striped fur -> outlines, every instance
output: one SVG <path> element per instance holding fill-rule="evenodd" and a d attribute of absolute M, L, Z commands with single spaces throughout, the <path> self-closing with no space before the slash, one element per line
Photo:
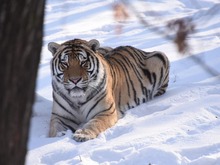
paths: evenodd
<path fill-rule="evenodd" d="M 98 40 L 87 41 L 78 39 L 73 39 L 75 40 L 68 41 L 60 45 L 56 43 L 49 43 L 48 47 L 54 56 L 51 62 L 53 92 L 53 106 L 51 118 L 49 136 L 52 137 L 60 135 L 64 132 L 69 129 L 74 132 L 73 138 L 77 141 L 85 141 L 91 139 L 96 138 L 98 134 L 102 132 L 116 123 L 120 117 L 122 117 L 125 111 L 146 102 L 156 96 L 162 95 L 167 89 L 169 78 L 169 62 L 165 54 L 161 52 L 146 52 L 130 46 L 123 46 L 113 49 L 109 48 L 104 51 L 100 49 Z"/>

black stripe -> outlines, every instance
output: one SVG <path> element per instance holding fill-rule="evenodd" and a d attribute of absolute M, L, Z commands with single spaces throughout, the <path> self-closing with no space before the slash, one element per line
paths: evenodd
<path fill-rule="evenodd" d="M 121 89 L 119 92 L 118 104 L 118 108 L 121 109 L 121 98 L 122 100 L 121 95 Z"/>
<path fill-rule="evenodd" d="M 52 75 L 55 75 L 54 70 L 54 59 L 52 59 L 51 64 L 51 69 Z"/>
<path fill-rule="evenodd" d="M 99 69 L 100 66 L 99 61 L 97 58 L 90 56 L 89 60 L 90 58 L 90 68 L 88 68 L 89 73 L 90 73 L 92 78 L 96 79 L 97 76 L 99 72 L 100 67 Z M 91 69 L 92 67 L 92 71 Z"/>
<path fill-rule="evenodd" d="M 57 103 L 63 110 L 76 118 L 76 116 L 68 110 L 61 104 L 59 102 L 53 93 L 53 101 Z"/>
<path fill-rule="evenodd" d="M 128 56 L 125 56 L 121 54 L 122 59 L 125 61 L 128 67 L 130 66 L 135 73 L 135 76 L 136 74 L 138 78 L 138 76 L 142 78 L 142 76 L 137 69 L 137 65 L 139 64 L 134 57 L 134 53 L 133 55 L 130 51 L 126 51 L 131 54 L 129 55 L 134 58 L 133 59 L 135 60 L 135 62 L 131 61 L 131 58 L 130 60 Z"/>
<path fill-rule="evenodd" d="M 131 107 L 129 103 L 127 103 L 128 109 L 131 109 Z"/>
<path fill-rule="evenodd" d="M 86 116 L 87 119 L 89 115 L 93 109 L 97 106 L 99 102 L 103 100 L 106 96 L 106 93 L 103 93 L 101 96 L 92 107 L 91 107 Z"/>
<path fill-rule="evenodd" d="M 134 84 L 131 78 L 132 76 L 129 75 L 130 72 L 132 72 L 127 70 L 129 67 L 130 64 L 132 67 L 133 72 L 134 70 L 134 69 L 131 63 L 129 63 L 131 62 L 126 59 L 128 58 L 125 58 L 125 56 L 119 53 L 119 56 L 120 54 L 123 60 L 121 64 L 120 62 L 122 69 L 123 67 L 124 75 L 127 75 L 126 81 L 128 80 L 130 81 L 126 83 L 128 84 L 129 97 L 131 96 L 130 92 L 130 88 L 129 87 L 130 85 L 133 92 L 134 101 L 136 102 L 136 90 L 134 86 Z M 126 69 L 126 73 L 125 71 Z"/>
<path fill-rule="evenodd" d="M 164 55 L 158 52 L 152 56 L 155 57 L 155 56 L 160 59 L 163 63 L 164 66 L 166 66 L 166 61 Z"/>
<path fill-rule="evenodd" d="M 68 97 L 61 92 L 58 92 L 59 95 L 68 103 L 71 108 L 75 110 L 80 108 L 78 107 L 80 106 L 75 105 L 71 100 L 68 99 L 70 98 L 66 98 Z"/>
<path fill-rule="evenodd" d="M 52 81 L 52 84 L 54 92 L 55 92 L 65 100 L 69 105 L 72 109 L 77 109 L 80 107 L 76 105 L 74 105 L 74 103 L 70 100 L 61 92 L 60 91 L 57 86 L 55 82 Z"/>
<path fill-rule="evenodd" d="M 142 69 L 143 72 L 146 77 L 147 75 L 147 77 L 149 80 L 151 84 L 153 84 L 152 75 L 147 69 Z"/>
<path fill-rule="evenodd" d="M 65 54 L 68 54 L 72 52 L 72 49 L 67 47 L 63 50 L 64 55 Z"/>
<path fill-rule="evenodd" d="M 114 103 L 112 102 L 109 108 L 106 109 L 100 112 L 104 112 L 108 111 L 113 107 Z M 115 108 L 114 111 L 109 114 L 113 114 L 115 112 Z"/>
<path fill-rule="evenodd" d="M 148 95 L 147 93 L 148 99 L 149 100 L 151 100 L 153 97 L 153 90 L 147 90 Z"/>
<path fill-rule="evenodd" d="M 86 101 L 81 103 L 81 105 L 82 105 L 88 102 L 96 95 L 103 89 L 106 83 L 106 74 L 104 74 L 104 76 L 101 81 L 97 86 L 97 89 L 96 89 L 92 92 L 90 94 L 86 99 Z"/>
<path fill-rule="evenodd" d="M 168 83 L 164 84 L 161 88 L 165 88 L 168 87 Z"/>
<path fill-rule="evenodd" d="M 152 73 L 153 81 L 153 85 L 152 90 L 153 92 L 157 83 L 156 79 L 157 81 L 157 77 L 155 73 Z"/>
<path fill-rule="evenodd" d="M 126 76 L 125 80 L 127 87 L 128 91 L 127 89 L 129 98 L 131 96 L 130 91 L 130 87 L 129 89 L 130 84 L 129 86 L 130 83 L 128 83 L 132 81 L 131 80 L 128 75 L 128 72 L 130 72 L 126 69 L 128 68 L 123 65 L 123 61 L 117 60 L 119 59 L 111 58 L 115 60 L 115 63 L 117 63 L 121 69 L 119 70 L 122 70 L 124 73 L 125 78 Z M 119 76 L 121 75 L 116 75 Z M 119 78 L 120 80 L 120 77 Z"/>
<path fill-rule="evenodd" d="M 128 46 L 123 49 L 123 50 L 129 54 L 130 56 L 130 58 L 131 56 L 137 65 L 139 63 L 135 57 L 140 55 L 136 52 L 136 53 L 132 50 L 136 49 L 130 46 Z M 132 52 L 128 49 L 130 48 L 133 52 Z M 136 55 L 137 56 L 134 56 L 134 52 Z"/>
<path fill-rule="evenodd" d="M 58 119 L 62 126 L 63 125 L 67 130 L 67 128 L 71 130 L 73 132 L 77 131 L 72 127 L 72 126 L 65 123 L 59 118 L 55 118 Z M 55 114 L 52 115 L 58 115 L 56 116 L 61 117 L 59 115 Z"/>
<path fill-rule="evenodd" d="M 119 109 L 120 113 L 122 117 L 126 114 L 125 113 L 122 109 Z"/>
<path fill-rule="evenodd" d="M 116 82 L 118 81 L 116 76 L 115 75 L 117 74 L 115 70 L 115 68 L 117 66 L 111 67 L 110 72 L 113 82 L 112 80 L 112 88 L 113 88 L 112 92 L 114 92 L 114 90 L 116 86 Z M 109 65 L 111 66 L 110 62 Z M 113 95 L 113 93 L 111 94 Z"/>
<path fill-rule="evenodd" d="M 70 122 L 75 124 L 78 125 L 80 124 L 76 121 L 66 117 L 60 115 L 56 113 L 52 112 L 52 114 L 64 119 L 70 121 Z"/>
<path fill-rule="evenodd" d="M 137 98 L 136 90 L 134 86 L 133 79 L 129 78 L 131 77 L 133 77 L 128 74 L 132 72 L 131 71 L 132 69 L 135 73 L 136 67 L 133 65 L 132 65 L 131 61 L 125 56 L 122 54 L 121 57 L 123 59 L 122 63 L 124 63 L 123 69 L 124 67 L 126 71 L 125 74 L 129 75 L 127 77 L 129 80 L 129 85 L 130 83 L 132 88 L 134 100 L 136 103 L 136 96 Z M 128 67 L 130 68 L 128 71 Z M 128 66 L 130 65 L 131 67 Z M 130 92 L 129 95 L 130 97 Z M 140 80 L 139 81 L 140 83 Z"/>
<path fill-rule="evenodd" d="M 112 103 L 109 108 L 105 109 L 102 111 L 98 112 L 98 114 L 96 114 L 92 117 L 93 119 L 96 115 L 99 116 L 111 116 L 116 110 L 115 108 L 111 113 L 105 114 L 103 114 L 103 112 L 107 112 L 108 111 L 113 107 L 114 103 Z"/>
<path fill-rule="evenodd" d="M 169 81 L 168 75 L 169 77 L 169 70 L 168 70 L 164 79 L 165 82 L 168 78 L 168 81 Z"/>
<path fill-rule="evenodd" d="M 145 55 L 143 51 L 140 50 L 130 46 L 128 46 L 123 49 L 123 50 L 127 52 L 130 56 L 131 57 L 133 58 L 135 62 L 131 61 L 128 56 L 123 56 L 122 54 L 122 57 L 127 64 L 128 67 L 130 65 L 136 76 L 141 87 L 142 88 L 144 87 L 142 79 L 143 79 L 142 75 L 138 69 L 137 65 L 141 64 L 140 63 L 143 59 L 144 58 L 140 58 Z M 138 102 L 140 102 L 139 98 L 136 98 L 136 93 L 135 86 L 133 89 L 135 103 L 139 105 L 140 103 Z M 134 86 L 133 83 L 131 82 L 134 82 L 130 80 L 131 85 L 132 83 L 132 87 Z M 131 77 L 130 75 L 129 77 Z M 142 92 L 143 94 L 143 91 Z"/>
<path fill-rule="evenodd" d="M 158 81 L 158 86 L 159 88 L 162 84 L 162 80 L 164 77 L 163 67 L 161 67 L 160 74 L 159 83 Z"/>

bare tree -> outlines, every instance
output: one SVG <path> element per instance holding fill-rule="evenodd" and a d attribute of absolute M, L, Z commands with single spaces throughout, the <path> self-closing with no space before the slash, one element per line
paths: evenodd
<path fill-rule="evenodd" d="M 35 88 L 37 71 L 40 58 L 40 54 L 42 45 L 43 25 L 44 12 L 45 0 L 2 0 L 0 7 L 0 165 L 24 165 L 27 148 L 27 144 L 29 129 L 30 118 L 32 110 L 32 105 L 34 101 L 34 92 Z"/>

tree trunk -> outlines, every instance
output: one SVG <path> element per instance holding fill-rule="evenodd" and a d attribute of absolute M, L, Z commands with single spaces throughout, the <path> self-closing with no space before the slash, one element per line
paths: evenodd
<path fill-rule="evenodd" d="M 34 101 L 36 78 L 42 45 L 43 27 L 43 23 L 45 0 L 2 0 L 0 7 L 0 165 L 24 165 L 27 148 L 27 143 L 29 131 L 29 126 L 32 110 L 32 106 Z"/>

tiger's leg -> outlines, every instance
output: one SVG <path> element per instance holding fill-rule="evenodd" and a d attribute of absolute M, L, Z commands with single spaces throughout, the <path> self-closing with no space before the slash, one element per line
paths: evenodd
<path fill-rule="evenodd" d="M 65 135 L 67 130 L 69 130 L 73 132 L 75 132 L 75 131 L 78 126 L 78 124 L 74 123 L 75 122 L 71 120 L 63 117 L 62 116 L 58 116 L 57 114 L 52 113 L 50 124 L 49 137 L 54 137 L 59 136 L 57 137 Z"/>
<path fill-rule="evenodd" d="M 116 110 L 114 108 L 113 110 L 113 114 L 112 111 L 108 113 L 104 112 L 99 114 L 95 117 L 92 119 L 81 128 L 83 129 L 78 129 L 73 136 L 74 140 L 78 141 L 79 142 L 83 142 L 92 139 L 96 138 L 99 134 L 112 126 L 116 123 L 118 119 Z"/>
<path fill-rule="evenodd" d="M 155 96 L 159 96 L 165 93 L 168 86 L 169 80 L 169 69 L 168 67 L 165 73 L 165 75 L 163 81 L 163 82 L 160 86 L 156 94 L 155 95 Z"/>
<path fill-rule="evenodd" d="M 65 134 L 65 131 L 67 131 L 67 128 L 64 127 L 56 116 L 52 114 L 50 122 L 49 137 L 52 137 L 61 136 Z"/>

